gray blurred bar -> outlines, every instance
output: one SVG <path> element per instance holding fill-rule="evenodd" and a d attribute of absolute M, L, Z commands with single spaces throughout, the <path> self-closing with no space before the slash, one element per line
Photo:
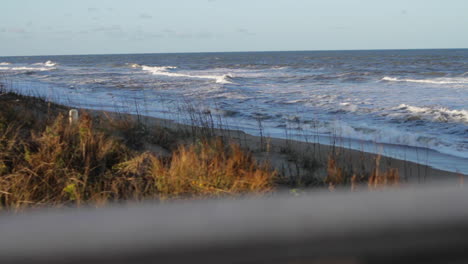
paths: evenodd
<path fill-rule="evenodd" d="M 371 192 L 333 192 L 317 191 L 295 197 L 290 194 L 282 194 L 261 198 L 226 199 L 197 201 L 182 201 L 160 204 L 153 202 L 96 209 L 48 209 L 12 215 L 4 214 L 0 216 L 0 263 L 179 263 L 386 263 L 468 263 L 468 191 L 460 187 L 426 186 Z"/>

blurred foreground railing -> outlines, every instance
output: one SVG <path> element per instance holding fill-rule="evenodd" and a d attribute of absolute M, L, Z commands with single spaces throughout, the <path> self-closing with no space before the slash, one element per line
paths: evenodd
<path fill-rule="evenodd" d="M 102 209 L 50 210 L 0 216 L 0 263 L 206 263 L 468 263 L 468 191 L 459 187 L 428 186 L 415 188 L 410 187 L 379 192 L 341 193 L 318 192 L 293 198 L 290 194 L 258 199 L 196 201 L 168 203 L 157 205 L 149 203 L 130 206 L 116 206 Z"/>

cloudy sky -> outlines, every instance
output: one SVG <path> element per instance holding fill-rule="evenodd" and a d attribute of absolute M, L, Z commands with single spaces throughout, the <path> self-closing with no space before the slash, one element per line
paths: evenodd
<path fill-rule="evenodd" d="M 186 0 L 26 0 L 1 0 L 0 31 L 0 56 L 25 55 L 138 53 L 191 52 L 242 51 L 297 50 L 375 49 L 454 48 L 468 48 L 468 0 L 462 0 Z"/>

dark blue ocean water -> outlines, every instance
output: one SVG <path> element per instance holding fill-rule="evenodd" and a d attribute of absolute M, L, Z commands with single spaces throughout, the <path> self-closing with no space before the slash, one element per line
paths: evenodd
<path fill-rule="evenodd" d="M 408 159 L 446 169 L 468 172 L 468 49 L 458 50 L 333 51 L 272 52 L 169 54 L 96 55 L 78 56 L 0 57 L 0 74 L 18 91 L 43 96 L 62 103 L 91 108 L 142 113 L 147 115 L 173 119 L 184 123 L 187 119 L 179 110 L 188 104 L 200 111 L 221 117 L 231 128 L 240 129 L 253 134 L 258 133 L 260 121 L 266 135 L 278 137 L 294 137 L 298 139 L 328 143 L 332 139 L 340 138 L 343 145 L 396 157 Z"/>

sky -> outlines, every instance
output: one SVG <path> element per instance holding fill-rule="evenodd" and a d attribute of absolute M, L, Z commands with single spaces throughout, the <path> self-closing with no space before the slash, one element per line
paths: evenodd
<path fill-rule="evenodd" d="M 468 0 L 253 0 L 48 0 L 0 0 L 0 56 L 139 53 L 206 52 L 241 51 L 330 50 L 384 49 L 468 48 Z"/>

